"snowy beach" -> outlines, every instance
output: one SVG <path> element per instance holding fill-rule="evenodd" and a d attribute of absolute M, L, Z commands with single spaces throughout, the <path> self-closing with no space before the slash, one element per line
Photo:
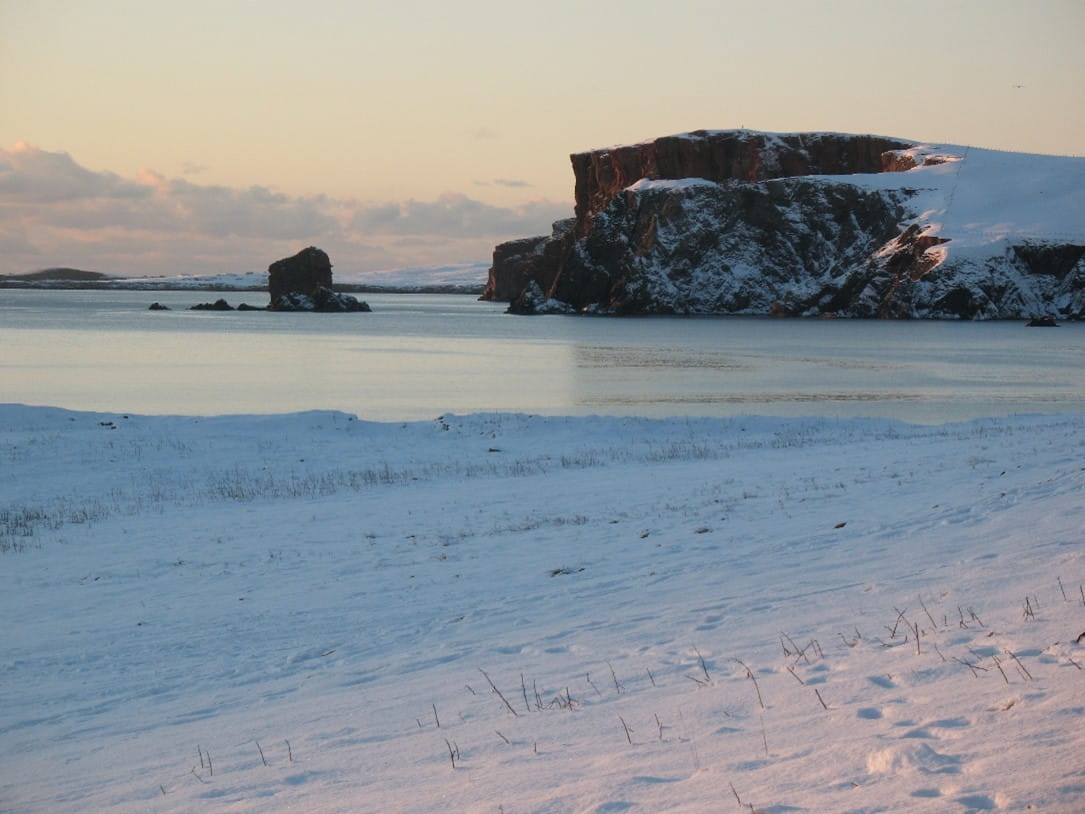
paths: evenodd
<path fill-rule="evenodd" d="M 340 412 L 205 418 L 108 414 L 8 405 L 0 407 L 0 595 L 6 627 L 0 647 L 0 811 L 684 812 L 1077 811 L 1085 797 L 1085 646 L 1075 641 L 1085 628 L 1085 414 L 1007 417 L 925 427 L 886 420 L 536 417 L 516 414 L 476 414 L 405 423 L 371 423 Z"/>

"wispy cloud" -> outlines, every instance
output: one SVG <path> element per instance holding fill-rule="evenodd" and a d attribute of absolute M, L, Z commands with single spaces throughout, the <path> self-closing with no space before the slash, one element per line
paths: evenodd
<path fill-rule="evenodd" d="M 17 273 L 54 265 L 74 266 L 121 274 L 188 273 L 261 270 L 270 262 L 311 243 L 327 249 L 338 267 L 356 270 L 475 261 L 487 259 L 495 243 L 506 239 L 548 232 L 552 221 L 570 215 L 568 205 L 538 199 L 511 207 L 495 206 L 452 191 L 431 201 L 415 200 L 366 203 L 323 196 L 292 196 L 260 184 L 242 188 L 197 183 L 144 169 L 135 179 L 86 169 L 64 152 L 49 152 L 21 143 L 9 150 L 0 149 L 0 273 Z M 523 182 L 504 179 L 493 182 L 508 187 L 528 186 Z"/>

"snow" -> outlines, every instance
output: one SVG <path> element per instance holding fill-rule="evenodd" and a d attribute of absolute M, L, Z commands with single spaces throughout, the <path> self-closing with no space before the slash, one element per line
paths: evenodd
<path fill-rule="evenodd" d="M 1076 811 L 1085 795 L 1085 646 L 1074 641 L 1085 628 L 1085 414 L 1021 416 L 924 427 L 886 420 L 550 418 L 513 414 L 477 414 L 406 423 L 372 423 L 338 412 L 213 417 L 116 415 L 2 404 L 0 415 L 0 594 L 5 630 L 0 649 L 0 811 L 272 811 L 341 812 Z"/>
<path fill-rule="evenodd" d="M 632 192 L 649 191 L 658 189 L 671 190 L 687 190 L 699 187 L 708 187 L 713 188 L 719 185 L 715 182 L 700 178 L 666 179 L 651 179 L 643 178 L 626 188 Z"/>
<path fill-rule="evenodd" d="M 934 158 L 938 163 L 922 164 L 908 171 L 842 176 L 821 176 L 828 181 L 851 183 L 871 189 L 917 189 L 912 206 L 919 215 L 902 226 L 918 223 L 924 233 L 949 239 L 943 250 L 948 257 L 1001 255 L 1009 241 L 1085 244 L 1085 222 L 1080 213 L 1085 210 L 1085 159 L 1080 158 L 1005 152 L 964 146 L 923 144 L 905 152 L 920 162 Z"/>
<path fill-rule="evenodd" d="M 417 267 L 360 272 L 338 271 L 334 272 L 336 282 L 387 288 L 408 289 L 414 287 L 432 287 L 437 286 L 481 289 L 486 283 L 491 262 L 487 261 L 467 264 L 455 264 L 433 267 Z"/>

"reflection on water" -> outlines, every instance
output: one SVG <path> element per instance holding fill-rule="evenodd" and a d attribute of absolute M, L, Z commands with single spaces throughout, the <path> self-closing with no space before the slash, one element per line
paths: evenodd
<path fill-rule="evenodd" d="M 427 419 L 445 412 L 510 411 L 556 414 L 716 415 L 759 413 L 782 415 L 878 416 L 930 422 L 1018 412 L 1085 411 L 1085 325 L 1071 324 L 1055 329 L 1027 329 L 1018 323 L 958 323 L 690 318 L 511 317 L 503 307 L 461 296 L 369 295 L 372 314 L 274 314 L 263 312 L 192 312 L 186 306 L 220 296 L 212 292 L 51 292 L 0 290 L 0 400 L 117 412 L 205 414 L 340 409 L 376 420 Z M 266 293 L 226 293 L 229 302 L 260 303 Z M 175 309 L 161 313 L 146 310 L 154 299 Z"/>
<path fill-rule="evenodd" d="M 666 369 L 737 370 L 751 367 L 748 363 L 744 363 L 726 354 L 693 349 L 599 346 L 574 346 L 575 362 L 579 368 L 644 368 L 661 370 Z"/>
<path fill-rule="evenodd" d="M 702 394 L 677 394 L 673 396 L 659 395 L 634 396 L 622 398 L 607 398 L 599 404 L 610 403 L 632 405 L 659 404 L 665 403 L 680 404 L 769 404 L 824 402 L 870 401 L 915 401 L 924 398 L 919 394 L 903 394 L 867 392 L 861 393 L 815 393 L 782 392 L 772 393 L 724 394 L 720 393 Z"/>

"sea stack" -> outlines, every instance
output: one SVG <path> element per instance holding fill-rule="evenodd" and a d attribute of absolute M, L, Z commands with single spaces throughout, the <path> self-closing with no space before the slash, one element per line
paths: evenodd
<path fill-rule="evenodd" d="M 268 310 L 279 311 L 360 312 L 367 312 L 371 310 L 367 303 L 358 300 L 352 296 L 336 292 L 332 288 L 332 264 L 327 253 L 317 247 L 307 247 L 293 256 L 276 261 L 269 266 L 268 286 L 270 299 Z"/>

